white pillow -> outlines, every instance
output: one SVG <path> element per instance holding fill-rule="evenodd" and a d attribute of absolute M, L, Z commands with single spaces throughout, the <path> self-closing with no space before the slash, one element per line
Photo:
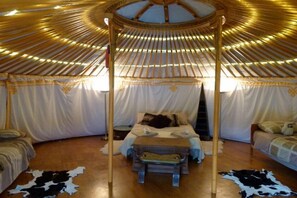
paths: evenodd
<path fill-rule="evenodd" d="M 294 131 L 293 127 L 294 125 L 294 123 L 292 122 L 285 122 L 283 128 L 282 126 L 281 133 L 285 135 L 286 135 L 290 136 L 288 135 L 293 135 Z"/>
<path fill-rule="evenodd" d="M 137 113 L 136 123 L 138 123 L 142 121 L 145 113 Z"/>
<path fill-rule="evenodd" d="M 276 121 L 265 121 L 263 122 L 258 124 L 259 128 L 266 132 L 271 133 L 281 133 L 281 132 L 284 122 Z"/>
<path fill-rule="evenodd" d="M 25 135 L 26 134 L 22 132 L 15 129 L 0 129 L 0 139 L 11 139 L 15 138 L 24 137 Z"/>
<path fill-rule="evenodd" d="M 176 114 L 178 118 L 178 124 L 181 125 L 187 125 L 188 123 L 188 119 L 186 114 L 182 112 L 178 112 L 180 113 L 176 113 Z"/>

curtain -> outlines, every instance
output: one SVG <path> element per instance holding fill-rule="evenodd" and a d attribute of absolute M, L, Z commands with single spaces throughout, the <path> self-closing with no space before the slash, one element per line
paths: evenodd
<path fill-rule="evenodd" d="M 133 125 L 136 120 L 136 116 L 138 112 L 151 112 L 155 113 L 168 112 L 185 112 L 187 115 L 190 123 L 194 126 L 196 122 L 196 119 L 200 96 L 201 88 L 201 83 L 197 84 L 179 85 L 172 84 L 158 85 L 146 84 L 148 85 L 130 84 L 126 85 L 123 89 L 118 90 L 115 95 L 115 126 L 120 125 Z"/>
<path fill-rule="evenodd" d="M 0 79 L 0 108 L 1 106 L 0 111 L 0 129 L 4 129 L 5 128 L 6 116 L 6 105 L 7 91 L 5 85 L 5 81 L 1 81 Z"/>
<path fill-rule="evenodd" d="M 74 137 L 96 135 L 102 135 L 106 132 L 108 113 L 108 92 L 103 92 L 104 88 L 101 87 L 103 79 L 97 78 L 77 78 L 57 77 L 25 76 L 11 75 L 9 78 L 9 84 L 14 90 L 11 95 L 11 127 L 26 132 L 32 139 L 34 143 Z M 191 124 L 195 125 L 200 95 L 201 83 L 197 82 L 177 83 L 146 84 L 140 83 L 129 83 L 123 86 L 121 81 L 116 81 L 115 90 L 115 112 L 114 125 L 133 125 L 136 120 L 136 116 L 138 112 L 185 112 L 187 115 Z M 5 86 L 0 86 L 1 103 L 5 103 L 6 93 Z M 1 109 L 1 125 L 5 126 L 5 110 Z"/>
<path fill-rule="evenodd" d="M 11 77 L 12 83 L 15 87 L 16 91 L 11 97 L 12 104 L 11 121 L 12 127 L 23 131 L 33 138 L 33 142 L 39 142 L 73 137 L 104 134 L 105 132 L 104 113 L 104 94 L 94 88 L 91 80 L 85 79 L 80 80 L 50 79 L 24 79 Z"/>
<path fill-rule="evenodd" d="M 107 121 L 105 109 L 108 105 L 108 93 L 102 91 L 102 77 L 91 78 L 49 77 L 12 75 L 8 78 L 11 89 L 11 127 L 25 132 L 32 137 L 33 142 L 40 142 L 75 137 L 105 134 Z M 239 81 L 233 84 L 232 90 L 225 90 L 220 95 L 221 99 L 220 122 L 220 137 L 227 139 L 245 142 L 250 142 L 250 128 L 251 124 L 268 120 L 297 121 L 297 89 L 295 80 L 284 83 L 274 82 L 249 82 Z M 115 84 L 114 126 L 135 124 L 137 112 L 152 112 L 156 113 L 167 112 L 185 112 L 191 124 L 195 126 L 201 90 L 201 82 L 188 80 L 169 81 L 161 80 L 125 80 L 119 79 Z M 213 135 L 214 80 L 204 80 L 204 86 L 209 122 L 210 134 Z M 6 105 L 7 91 L 5 84 L 7 76 L 0 74 L 0 127 L 5 129 L 6 115 Z"/>
<path fill-rule="evenodd" d="M 222 138 L 245 142 L 250 142 L 250 130 L 251 124 L 269 120 L 274 121 L 296 121 L 297 109 L 297 96 L 291 93 L 295 91 L 289 91 L 296 89 L 293 83 L 293 87 L 287 84 L 267 83 L 263 82 L 253 83 L 238 82 L 236 87 L 231 91 L 220 93 L 221 100 L 220 125 L 220 137 Z M 206 86 L 206 92 L 207 104 L 211 134 L 213 134 L 213 116 L 214 96 L 213 83 L 208 82 Z"/>

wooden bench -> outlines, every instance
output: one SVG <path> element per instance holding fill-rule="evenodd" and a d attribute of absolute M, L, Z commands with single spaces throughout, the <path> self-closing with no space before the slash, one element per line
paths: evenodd
<path fill-rule="evenodd" d="M 148 152 L 143 152 L 139 157 L 140 163 L 141 161 L 141 166 L 138 171 L 138 182 L 143 184 L 144 182 L 144 178 L 146 173 L 147 165 L 150 164 L 167 165 L 173 166 L 172 179 L 172 186 L 177 187 L 179 187 L 179 185 L 181 166 L 179 166 L 183 163 L 186 158 L 187 157 L 183 157 L 179 154 L 159 154 Z"/>

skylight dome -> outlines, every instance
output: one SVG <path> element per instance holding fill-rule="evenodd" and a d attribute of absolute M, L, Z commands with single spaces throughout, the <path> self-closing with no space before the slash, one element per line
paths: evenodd
<path fill-rule="evenodd" d="M 145 1 L 136 2 L 125 5 L 117 9 L 116 13 L 121 16 L 132 21 L 141 22 L 151 24 L 169 24 L 186 23 L 196 21 L 208 16 L 212 15 L 217 10 L 212 5 L 202 2 L 191 0 L 143 0 Z"/>

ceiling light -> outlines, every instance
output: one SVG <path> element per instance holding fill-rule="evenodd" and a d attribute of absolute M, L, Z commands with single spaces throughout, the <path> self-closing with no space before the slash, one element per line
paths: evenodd
<path fill-rule="evenodd" d="M 12 16 L 19 12 L 19 11 L 15 9 L 15 10 L 8 12 L 3 16 Z"/>
<path fill-rule="evenodd" d="M 109 19 L 108 18 L 104 18 L 104 22 L 108 27 L 109 23 Z"/>
<path fill-rule="evenodd" d="M 224 16 L 222 16 L 222 25 L 224 25 L 226 21 L 226 17 Z"/>

